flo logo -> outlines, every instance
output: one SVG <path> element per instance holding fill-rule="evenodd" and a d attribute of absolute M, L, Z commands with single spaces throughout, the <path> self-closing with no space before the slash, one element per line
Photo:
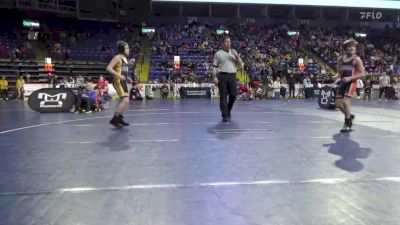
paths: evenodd
<path fill-rule="evenodd" d="M 38 96 L 39 99 L 43 101 L 40 101 L 40 108 L 62 108 L 63 104 L 63 101 L 61 100 L 65 100 L 67 97 L 67 93 L 60 93 L 55 95 L 51 95 L 46 93 L 39 93 Z"/>
<path fill-rule="evenodd" d="M 364 20 L 378 20 L 382 19 L 383 14 L 381 13 L 383 12 L 372 12 L 368 11 L 370 12 L 360 12 L 361 18 L 359 19 Z"/>

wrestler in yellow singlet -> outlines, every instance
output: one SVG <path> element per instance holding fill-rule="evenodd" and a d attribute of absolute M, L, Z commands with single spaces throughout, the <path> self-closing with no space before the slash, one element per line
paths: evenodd
<path fill-rule="evenodd" d="M 121 100 L 121 101 L 116 110 L 113 118 L 110 120 L 110 124 L 118 128 L 125 126 L 129 126 L 129 124 L 123 120 L 123 113 L 129 105 L 129 97 L 127 85 L 127 80 L 129 79 L 128 75 L 128 63 L 127 58 L 129 55 L 129 45 L 123 41 L 119 41 L 117 44 L 118 49 L 118 53 L 111 61 L 107 67 L 108 72 L 113 75 L 114 79 L 113 84 L 117 93 Z"/>

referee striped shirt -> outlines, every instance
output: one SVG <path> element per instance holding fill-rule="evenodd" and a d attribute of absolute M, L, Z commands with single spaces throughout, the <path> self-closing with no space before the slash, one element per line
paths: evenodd
<path fill-rule="evenodd" d="M 236 58 L 233 53 L 236 50 L 230 49 L 229 52 L 225 52 L 227 51 L 221 49 L 215 53 L 213 61 L 213 67 L 217 68 L 217 72 L 220 73 L 236 73 L 237 71 L 236 62 L 237 64 Z"/>

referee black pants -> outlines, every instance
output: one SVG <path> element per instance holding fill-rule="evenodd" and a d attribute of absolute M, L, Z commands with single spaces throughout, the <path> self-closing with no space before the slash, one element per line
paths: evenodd
<path fill-rule="evenodd" d="M 218 81 L 219 81 L 218 85 L 220 96 L 220 108 L 222 115 L 223 118 L 229 118 L 234 103 L 236 99 L 237 93 L 237 82 L 236 73 L 219 73 L 218 76 Z M 228 99 L 228 95 L 229 97 L 229 102 Z"/>

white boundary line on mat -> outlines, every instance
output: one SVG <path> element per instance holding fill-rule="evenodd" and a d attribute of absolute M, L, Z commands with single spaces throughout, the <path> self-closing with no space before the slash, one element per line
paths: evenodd
<path fill-rule="evenodd" d="M 83 121 L 91 120 L 109 118 L 113 116 L 111 115 L 107 116 L 95 117 L 76 119 L 68 120 L 51 122 L 38 124 L 34 125 L 26 126 L 18 128 L 1 131 L 0 130 L 0 135 L 22 130 L 30 129 L 33 128 L 46 126 L 50 125 L 61 124 L 70 122 Z M 211 113 L 218 112 L 216 109 L 215 111 L 211 111 L 201 112 L 197 111 L 179 112 L 161 112 L 155 113 L 157 112 L 149 113 L 142 113 L 126 114 L 125 117 L 135 116 L 150 115 L 159 115 L 180 114 L 198 114 Z M 248 111 L 247 113 L 258 113 L 279 114 L 292 114 L 297 115 L 295 114 L 304 115 L 308 115 L 303 113 L 298 113 L 268 112 L 262 112 Z M 241 113 L 245 113 L 247 112 L 241 111 L 243 112 L 238 112 Z"/>
<path fill-rule="evenodd" d="M 338 178 L 328 178 L 304 180 L 293 181 L 287 180 L 269 180 L 247 181 L 234 181 L 212 182 L 203 183 L 183 184 L 155 184 L 133 185 L 102 187 L 83 187 L 63 188 L 51 190 L 33 191 L 11 192 L 0 192 L 0 197 L 24 195 L 37 195 L 60 194 L 66 194 L 64 193 L 72 194 L 93 192 L 106 191 L 118 191 L 141 190 L 164 189 L 184 189 L 207 188 L 221 188 L 245 186 L 289 185 L 331 185 L 340 184 L 363 183 L 400 183 L 400 177 L 384 177 L 380 178 L 362 179 Z"/>

